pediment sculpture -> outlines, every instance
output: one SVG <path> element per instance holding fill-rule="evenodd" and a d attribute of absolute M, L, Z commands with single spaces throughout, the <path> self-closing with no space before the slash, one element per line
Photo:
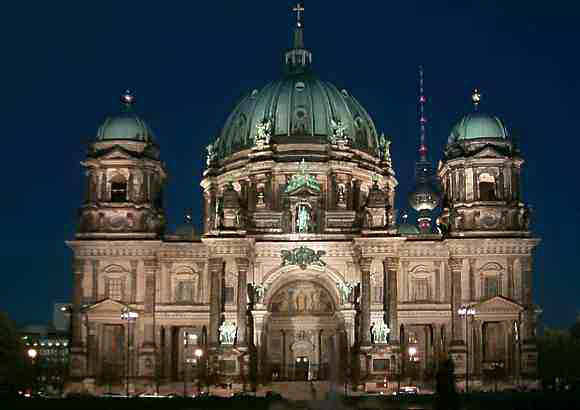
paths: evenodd
<path fill-rule="evenodd" d="M 321 250 L 315 251 L 311 249 L 303 246 L 290 250 L 281 250 L 282 266 L 296 265 L 303 269 L 310 265 L 325 266 L 326 264 L 321 258 L 326 252 Z"/>
<path fill-rule="evenodd" d="M 313 192 L 317 193 L 321 192 L 321 184 L 316 180 L 315 176 L 306 173 L 307 166 L 304 159 L 300 163 L 300 173 L 292 176 L 285 189 L 285 193 L 292 193 L 303 187 L 308 189 Z"/>

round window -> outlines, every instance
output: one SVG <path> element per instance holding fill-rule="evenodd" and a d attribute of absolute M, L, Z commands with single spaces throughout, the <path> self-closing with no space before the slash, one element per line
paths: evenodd
<path fill-rule="evenodd" d="M 305 83 L 301 81 L 298 81 L 295 85 L 295 89 L 298 91 L 303 91 L 305 88 Z"/>

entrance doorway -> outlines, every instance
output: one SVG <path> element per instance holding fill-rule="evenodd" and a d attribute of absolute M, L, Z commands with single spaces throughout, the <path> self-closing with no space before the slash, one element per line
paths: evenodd
<path fill-rule="evenodd" d="M 308 356 L 300 356 L 295 359 L 295 379 L 298 381 L 307 381 L 309 378 L 309 371 L 310 365 Z"/>

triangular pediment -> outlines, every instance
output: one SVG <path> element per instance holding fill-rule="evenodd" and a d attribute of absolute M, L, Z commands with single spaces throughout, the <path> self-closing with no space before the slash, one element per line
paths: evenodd
<path fill-rule="evenodd" d="M 119 146 L 115 146 L 108 152 L 100 157 L 102 159 L 134 159 L 134 156 L 128 151 Z"/>
<path fill-rule="evenodd" d="M 501 296 L 497 296 L 492 298 L 473 306 L 476 314 L 495 313 L 517 313 L 523 310 L 523 306 L 516 302 L 505 297 Z"/>
<path fill-rule="evenodd" d="M 84 311 L 88 314 L 110 314 L 117 313 L 120 315 L 121 311 L 127 306 L 120 302 L 113 300 L 107 298 L 92 305 L 85 307 Z"/>
<path fill-rule="evenodd" d="M 504 158 L 505 156 L 503 155 L 493 147 L 491 146 L 486 146 L 480 151 L 473 155 L 473 158 Z"/>
<path fill-rule="evenodd" d="M 291 191 L 287 191 L 286 194 L 290 196 L 319 196 L 320 194 L 320 190 L 317 190 L 311 187 L 306 185 L 303 185 L 298 187 Z"/>

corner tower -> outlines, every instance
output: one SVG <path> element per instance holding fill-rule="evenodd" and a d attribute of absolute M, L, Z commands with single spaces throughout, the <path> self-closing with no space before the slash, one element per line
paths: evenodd
<path fill-rule="evenodd" d="M 164 231 L 165 219 L 162 200 L 163 188 L 167 175 L 164 164 L 160 161 L 159 148 L 155 143 L 150 128 L 134 111 L 135 97 L 129 90 L 121 95 L 121 109 L 118 114 L 108 117 L 98 130 L 96 139 L 89 147 L 86 159 L 81 163 L 86 171 L 86 195 L 80 210 L 80 224 L 76 235 L 77 239 L 115 238 L 132 239 L 156 238 Z"/>
<path fill-rule="evenodd" d="M 501 120 L 495 116 L 482 113 L 479 109 L 481 95 L 476 89 L 472 96 L 474 111 L 460 119 L 453 128 L 444 151 L 444 158 L 439 166 L 438 173 L 444 192 L 441 226 L 450 236 L 479 236 L 483 235 L 504 236 L 529 236 L 529 209 L 522 201 L 520 182 L 521 169 L 524 162 L 517 148 L 510 139 L 507 130 Z"/>

